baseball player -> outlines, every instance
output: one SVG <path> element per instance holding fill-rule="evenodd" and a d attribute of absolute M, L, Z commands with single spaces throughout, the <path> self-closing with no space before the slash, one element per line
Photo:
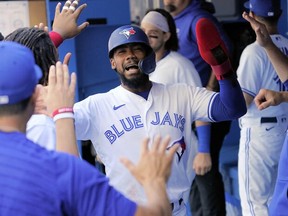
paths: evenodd
<path fill-rule="evenodd" d="M 287 126 L 287 114 L 288 108 L 286 103 L 263 110 L 259 111 L 253 100 L 262 87 L 264 88 L 276 91 L 285 91 L 286 89 L 277 74 L 266 53 L 264 48 L 256 41 L 244 49 L 240 59 L 240 63 L 237 72 L 247 106 L 248 109 L 247 114 L 240 118 L 239 123 L 241 129 L 238 168 L 240 197 L 243 215 L 259 215 L 264 216 L 269 214 L 268 209 L 274 189 L 277 172 L 278 163 L 281 151 L 286 134 Z M 274 44 L 285 54 L 288 49 L 288 40 L 283 36 L 278 33 L 277 25 L 278 20 L 281 15 L 280 1 L 270 0 L 251 0 L 245 4 L 250 10 L 249 15 L 259 22 L 265 25 Z"/>
<path fill-rule="evenodd" d="M 191 123 L 196 120 L 211 121 L 218 121 L 236 118 L 243 115 L 246 111 L 244 100 L 241 90 L 225 51 L 225 46 L 221 42 L 218 32 L 215 28 L 211 28 L 215 37 L 207 43 L 206 33 L 200 25 L 206 25 L 207 19 L 202 19 L 198 24 L 197 32 L 203 58 L 214 67 L 221 89 L 220 93 L 208 91 L 204 88 L 194 87 L 184 84 L 166 85 L 150 82 L 148 74 L 155 70 L 155 55 L 144 32 L 139 27 L 128 25 L 122 26 L 113 31 L 109 39 L 108 47 L 111 66 L 120 77 L 121 85 L 105 93 L 92 95 L 74 105 L 76 135 L 78 140 L 91 140 L 101 160 L 105 164 L 106 173 L 110 180 L 111 185 L 115 187 L 129 198 L 141 202 L 146 202 L 144 191 L 127 170 L 118 162 L 120 157 L 128 157 L 132 162 L 139 161 L 140 146 L 130 141 L 137 140 L 147 136 L 152 138 L 157 134 L 164 135 L 171 134 L 171 140 L 168 149 L 176 143 L 182 144 L 173 160 L 171 177 L 168 182 L 167 190 L 174 215 L 186 215 L 186 208 L 183 201 L 191 186 L 186 172 L 188 166 L 193 164 L 188 164 L 190 148 L 195 148 L 191 144 Z"/>
<path fill-rule="evenodd" d="M 256 34 L 256 39 L 259 44 L 264 48 L 280 79 L 286 88 L 288 88 L 288 74 L 287 70 L 288 66 L 287 56 L 284 55 L 272 41 L 268 32 L 265 25 L 259 22 L 245 12 L 243 14 L 243 18 L 249 21 Z M 288 145 L 287 132 L 286 134 L 286 138 L 282 148 L 279 161 L 277 178 L 274 193 L 271 199 L 271 202 L 269 206 L 269 216 L 278 216 L 285 215 L 288 211 L 287 189 L 288 183 L 288 174 L 287 169 L 288 159 L 287 155 L 288 151 Z M 279 92 L 266 89 L 261 89 L 257 95 L 254 100 L 256 105 L 259 110 L 265 109 L 271 106 L 276 106 L 283 102 L 288 102 L 288 91 L 283 91 Z"/>

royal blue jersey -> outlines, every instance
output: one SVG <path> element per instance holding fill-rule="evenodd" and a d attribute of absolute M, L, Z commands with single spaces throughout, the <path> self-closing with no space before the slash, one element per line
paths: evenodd
<path fill-rule="evenodd" d="M 183 11 L 176 16 L 174 18 L 176 24 L 179 41 L 179 48 L 178 52 L 185 56 L 193 62 L 200 76 L 201 80 L 203 86 L 206 86 L 209 80 L 211 72 L 211 67 L 204 61 L 200 55 L 197 43 L 196 36 L 196 25 L 197 21 L 201 18 L 206 18 L 212 21 L 215 25 L 220 33 L 221 37 L 229 51 L 232 52 L 232 44 L 220 24 L 214 16 L 207 11 L 203 10 L 200 5 L 200 0 L 193 0 Z M 213 35 L 210 36 L 213 37 Z"/>
<path fill-rule="evenodd" d="M 111 187 L 108 183 L 108 179 L 94 167 L 87 163 L 71 155 L 46 150 L 38 145 L 27 139 L 24 134 L 16 132 L 8 133 L 0 132 L 0 216 L 11 215 L 51 215 L 55 216 L 60 215 L 124 215 L 134 215 L 137 207 L 135 203 L 127 199 Z"/>
<path fill-rule="evenodd" d="M 272 200 L 269 206 L 269 210 L 270 216 L 284 216 L 288 214 L 288 171 L 287 167 L 288 161 L 288 137 L 287 135 L 282 149 L 282 151 L 280 157 L 278 168 L 278 174 L 275 187 L 274 192 L 272 199 Z"/>

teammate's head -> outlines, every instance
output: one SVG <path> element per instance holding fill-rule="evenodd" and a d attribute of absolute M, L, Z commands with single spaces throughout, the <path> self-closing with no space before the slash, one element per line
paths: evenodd
<path fill-rule="evenodd" d="M 0 78 L 0 115 L 13 115 L 18 114 L 24 111 L 28 105 L 31 97 L 35 92 L 36 86 L 39 80 L 42 76 L 42 72 L 38 65 L 36 65 L 33 54 L 30 49 L 18 43 L 9 41 L 2 41 L 0 44 Z M 32 115 L 34 107 L 32 107 L 30 113 Z"/>
<path fill-rule="evenodd" d="M 272 24 L 276 24 L 278 20 L 282 13 L 280 0 L 251 0 L 244 3 L 244 6 L 248 9 L 255 15 L 262 18 L 265 21 Z"/>
<path fill-rule="evenodd" d="M 42 70 L 43 75 L 41 80 L 38 82 L 43 85 L 47 85 L 48 83 L 48 75 L 50 66 L 56 64 L 58 58 L 58 54 L 56 49 L 47 32 L 37 28 L 19 28 L 11 33 L 7 36 L 6 36 L 4 40 L 7 41 L 14 41 L 24 45 L 32 50 L 34 55 L 36 62 Z"/>
<path fill-rule="evenodd" d="M 199 2 L 200 5 L 200 0 L 163 0 L 164 6 L 166 10 L 174 16 L 178 15 L 181 12 L 189 5 L 191 1 Z"/>
<path fill-rule="evenodd" d="M 141 24 L 141 28 L 144 30 L 148 37 L 151 46 L 154 50 L 156 52 L 161 49 L 162 49 L 162 47 L 166 50 L 168 50 L 177 51 L 179 47 L 178 44 L 178 39 L 176 30 L 176 26 L 173 18 L 168 12 L 163 9 L 158 8 L 158 9 L 149 10 L 146 14 L 142 20 Z"/>
<path fill-rule="evenodd" d="M 133 45 L 138 45 L 142 46 L 145 51 L 145 55 L 143 59 L 139 59 L 138 66 L 141 72 L 147 74 L 148 74 L 154 71 L 156 66 L 155 58 L 155 54 L 149 43 L 149 41 L 146 35 L 139 27 L 131 25 L 126 25 L 120 27 L 113 31 L 110 37 L 108 42 L 108 46 L 109 58 L 113 59 L 115 51 L 116 50 L 124 46 Z"/>

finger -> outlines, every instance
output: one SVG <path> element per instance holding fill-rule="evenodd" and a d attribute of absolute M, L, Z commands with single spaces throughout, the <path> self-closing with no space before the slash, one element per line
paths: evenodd
<path fill-rule="evenodd" d="M 49 70 L 48 82 L 48 86 L 55 86 L 56 80 L 56 72 L 55 67 L 56 66 L 52 65 Z"/>
<path fill-rule="evenodd" d="M 160 144 L 161 140 L 161 136 L 160 135 L 156 135 L 154 138 L 153 143 L 151 147 L 151 151 L 156 152 L 158 151 Z"/>
<path fill-rule="evenodd" d="M 259 107 L 260 106 L 262 101 L 263 101 L 260 97 L 256 98 L 256 96 L 254 100 L 256 106 Z"/>
<path fill-rule="evenodd" d="M 168 150 L 168 154 L 166 155 L 170 158 L 173 158 L 175 153 L 179 147 L 180 145 L 181 144 L 177 143 L 175 144 Z"/>
<path fill-rule="evenodd" d="M 58 2 L 55 9 L 55 13 L 54 17 L 57 17 L 60 13 L 61 4 L 62 3 Z"/>
<path fill-rule="evenodd" d="M 135 166 L 129 159 L 125 158 L 120 158 L 120 162 L 132 173 L 133 170 Z"/>
<path fill-rule="evenodd" d="M 63 75 L 62 64 L 59 60 L 56 64 L 56 84 L 62 84 L 63 82 L 64 75 L 63 77 Z"/>
<path fill-rule="evenodd" d="M 44 30 L 45 26 L 44 23 L 40 23 L 39 25 L 39 29 Z"/>
<path fill-rule="evenodd" d="M 171 139 L 170 136 L 166 136 L 162 141 L 160 145 L 159 144 L 159 148 L 158 151 L 161 152 L 166 152 L 167 147 Z"/>
<path fill-rule="evenodd" d="M 140 152 L 141 152 L 141 155 L 143 155 L 147 153 L 148 152 L 148 148 L 149 138 L 147 137 L 143 139 Z"/>
<path fill-rule="evenodd" d="M 68 87 L 70 82 L 69 68 L 67 68 L 69 67 L 65 64 L 62 65 L 63 71 L 63 77 L 64 87 Z"/>
<path fill-rule="evenodd" d="M 266 102 L 262 102 L 259 106 L 258 109 L 261 110 L 262 110 L 270 106 L 270 102 L 268 101 L 264 101 Z"/>
<path fill-rule="evenodd" d="M 76 0 L 72 1 L 74 0 L 71 0 L 71 3 L 68 10 L 70 13 L 73 13 L 76 9 L 78 5 L 78 1 Z"/>
<path fill-rule="evenodd" d="M 65 12 L 69 11 L 69 8 L 71 4 L 71 1 L 67 0 L 64 5 L 62 9 L 63 12 Z"/>
<path fill-rule="evenodd" d="M 71 5 L 68 9 L 69 12 L 73 13 L 76 9 L 75 7 Z"/>
<path fill-rule="evenodd" d="M 48 33 L 49 33 L 49 29 L 48 26 L 44 26 L 43 30 Z"/>
<path fill-rule="evenodd" d="M 77 7 L 79 3 L 79 1 L 77 0 L 73 0 L 75 1 L 71 1 L 71 3 L 70 7 L 74 7 L 74 9 L 75 7 L 74 12 Z"/>
<path fill-rule="evenodd" d="M 69 65 L 70 60 L 72 55 L 72 53 L 68 52 L 65 56 L 63 62 L 63 64 Z"/>
<path fill-rule="evenodd" d="M 71 73 L 71 79 L 69 88 L 72 93 L 75 94 L 76 85 L 77 81 L 77 77 L 75 72 Z"/>
<path fill-rule="evenodd" d="M 82 23 L 82 24 L 78 26 L 78 31 L 79 33 L 85 29 L 85 28 L 89 26 L 89 22 L 86 22 Z"/>
<path fill-rule="evenodd" d="M 75 10 L 74 15 L 77 20 L 78 18 L 81 13 L 83 9 L 87 7 L 87 4 L 86 3 L 81 5 Z"/>

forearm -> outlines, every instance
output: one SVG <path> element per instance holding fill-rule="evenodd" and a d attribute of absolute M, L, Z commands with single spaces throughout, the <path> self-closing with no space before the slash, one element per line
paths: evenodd
<path fill-rule="evenodd" d="M 74 119 L 72 118 L 62 118 L 64 119 L 59 119 L 55 122 L 56 130 L 56 149 L 57 151 L 69 153 L 78 157 L 79 157 L 79 154 L 77 146 L 75 133 L 74 124 Z"/>
<path fill-rule="evenodd" d="M 269 58 L 280 79 L 283 84 L 287 79 L 288 81 L 288 58 L 282 53 L 278 47 L 273 44 L 272 44 L 269 46 L 265 47 L 265 50 Z"/>
<path fill-rule="evenodd" d="M 210 147 L 211 125 L 209 122 L 196 121 L 195 124 L 196 129 L 197 133 L 198 141 L 198 152 L 205 153 L 210 153 Z"/>
<path fill-rule="evenodd" d="M 166 184 L 164 179 L 158 179 L 150 182 L 146 182 L 143 186 L 148 200 L 146 205 L 142 205 L 138 206 L 136 214 L 136 216 L 143 216 L 147 215 L 156 216 L 167 216 L 172 215 L 171 205 L 166 191 Z"/>
<path fill-rule="evenodd" d="M 235 119 L 240 117 L 246 113 L 247 109 L 244 97 L 240 86 L 236 78 L 231 77 L 231 79 L 221 80 L 219 81 L 220 87 L 220 91 L 219 93 L 214 100 L 212 106 L 211 110 L 211 114 L 212 118 L 216 121 L 222 121 Z"/>
<path fill-rule="evenodd" d="M 288 92 L 284 91 L 280 92 L 279 92 L 281 96 L 281 102 L 288 102 Z"/>

